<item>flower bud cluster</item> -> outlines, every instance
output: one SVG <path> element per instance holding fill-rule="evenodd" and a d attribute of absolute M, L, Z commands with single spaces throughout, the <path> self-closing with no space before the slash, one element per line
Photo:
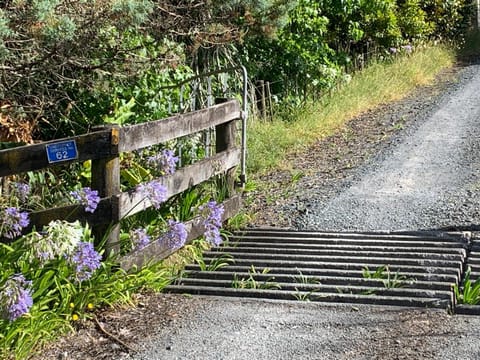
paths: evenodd
<path fill-rule="evenodd" d="M 6 280 L 6 281 L 0 289 L 0 314 L 3 319 L 9 321 L 13 321 L 29 311 L 33 304 L 32 294 L 31 290 L 32 282 L 26 280 L 22 274 L 15 274 Z"/>
<path fill-rule="evenodd" d="M 224 213 L 224 209 L 223 205 L 218 205 L 216 201 L 210 201 L 198 208 L 204 217 L 204 221 L 203 224 L 205 228 L 205 233 L 204 233 L 206 240 L 212 244 L 212 245 L 217 246 L 222 243 L 222 238 L 220 233 L 220 229 L 222 225 L 222 218 Z"/>

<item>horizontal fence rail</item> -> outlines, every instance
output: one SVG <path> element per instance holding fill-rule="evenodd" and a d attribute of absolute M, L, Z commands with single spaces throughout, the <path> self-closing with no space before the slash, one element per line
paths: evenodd
<path fill-rule="evenodd" d="M 195 111 L 190 113 L 176 115 L 165 119 L 145 123 L 121 128 L 120 132 L 120 136 L 122 140 L 119 146 L 119 152 L 125 152 L 130 151 L 169 141 L 170 140 L 192 134 L 233 120 L 240 119 L 240 106 L 237 101 L 233 100 L 204 109 Z"/>
<path fill-rule="evenodd" d="M 193 186 L 201 183 L 215 176 L 226 172 L 239 164 L 240 151 L 237 149 L 232 149 L 213 156 L 209 158 L 188 166 L 175 172 L 173 175 L 164 177 L 158 180 L 161 184 L 167 187 L 167 193 L 169 198 L 184 191 Z M 123 192 L 117 196 L 119 203 L 119 218 L 135 214 L 151 206 L 150 201 L 137 192 Z"/>
<path fill-rule="evenodd" d="M 204 109 L 145 123 L 123 127 L 109 126 L 83 135 L 13 148 L 0 151 L 0 177 L 3 177 L 80 161 L 92 160 L 91 187 L 99 192 L 101 199 L 95 214 L 86 213 L 80 205 L 61 206 L 31 213 L 29 230 L 47 225 L 50 221 L 58 219 L 70 221 L 80 220 L 93 226 L 96 234 L 100 234 L 108 229 L 110 233 L 107 242 L 108 249 L 117 252 L 119 245 L 119 221 L 151 207 L 151 203 L 136 190 L 120 191 L 120 154 L 145 148 L 182 137 L 196 134 L 210 128 L 215 128 L 215 153 L 192 164 L 181 167 L 173 174 L 156 179 L 167 188 L 167 197 L 169 198 L 221 174 L 226 174 L 228 182 L 233 189 L 235 169 L 242 163 L 242 149 L 237 147 L 235 136 L 236 121 L 243 119 L 239 101 L 231 100 Z M 129 268 L 135 265 L 141 265 L 152 259 L 160 259 L 170 254 L 168 250 L 157 244 L 152 244 L 139 252 L 127 255 L 121 262 L 123 267 Z M 241 205 L 238 195 L 226 200 L 224 218 L 233 216 Z M 202 234 L 199 230 L 202 226 L 198 219 L 192 219 L 186 226 L 191 230 L 187 239 L 191 240 Z"/>
<path fill-rule="evenodd" d="M 27 145 L 5 150 L 0 150 L 0 177 L 8 176 L 25 172 L 43 169 L 55 165 L 59 163 L 49 163 L 46 153 L 46 146 L 65 141 L 66 139 L 59 139 L 32 145 Z M 74 161 L 82 161 L 99 159 L 118 153 L 114 144 L 112 144 L 112 130 L 102 130 L 74 137 L 68 139 L 76 143 L 78 158 L 70 160 L 63 161 L 62 164 Z"/>

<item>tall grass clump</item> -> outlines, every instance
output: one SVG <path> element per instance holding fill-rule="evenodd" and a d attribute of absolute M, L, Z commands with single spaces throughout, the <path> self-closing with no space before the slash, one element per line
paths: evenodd
<path fill-rule="evenodd" d="M 398 100 L 406 96 L 418 86 L 431 84 L 441 71 L 452 66 L 455 60 L 455 53 L 452 48 L 437 45 L 420 48 L 411 53 L 394 56 L 391 60 L 375 62 L 363 70 L 354 74 L 349 82 L 340 86 L 335 90 L 316 101 L 307 103 L 288 120 L 275 118 L 271 121 L 254 121 L 250 123 L 248 145 L 249 155 L 247 164 L 251 173 L 260 173 L 273 169 L 284 162 L 287 154 L 300 150 L 320 139 L 333 134 L 353 117 L 367 110 L 388 102 Z"/>

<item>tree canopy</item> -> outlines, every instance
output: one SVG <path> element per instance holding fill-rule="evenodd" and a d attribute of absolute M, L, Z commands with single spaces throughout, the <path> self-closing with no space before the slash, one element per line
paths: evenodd
<path fill-rule="evenodd" d="M 31 141 L 35 138 L 49 138 L 86 131 L 133 98 L 139 114 L 161 116 L 163 103 L 155 95 L 161 87 L 184 78 L 193 72 L 229 64 L 245 63 L 253 77 L 279 83 L 278 90 L 284 93 L 296 88 L 319 90 L 331 87 L 352 63 L 355 57 L 373 48 L 382 49 L 396 48 L 432 38 L 450 39 L 459 35 L 468 25 L 472 10 L 468 0 L 300 0 L 296 1 L 278 0 L 180 0 L 5 0 L 0 6 L 0 141 Z"/>

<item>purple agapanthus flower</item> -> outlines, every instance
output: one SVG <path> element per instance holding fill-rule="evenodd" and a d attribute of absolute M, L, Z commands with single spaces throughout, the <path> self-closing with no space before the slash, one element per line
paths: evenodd
<path fill-rule="evenodd" d="M 0 235 L 7 238 L 12 239 L 16 237 L 21 235 L 23 229 L 29 225 L 29 216 L 27 212 L 21 212 L 18 208 L 14 207 L 8 207 L 1 213 L 0 218 Z"/>
<path fill-rule="evenodd" d="M 94 271 L 100 267 L 101 263 L 101 257 L 99 253 L 95 250 L 93 244 L 89 242 L 80 242 L 71 256 L 68 260 L 75 267 L 76 275 L 77 280 L 81 282 L 88 279 L 93 275 Z"/>
<path fill-rule="evenodd" d="M 397 48 L 393 47 L 392 46 L 389 50 L 390 53 L 392 54 L 396 54 L 397 52 Z"/>
<path fill-rule="evenodd" d="M 98 205 L 100 198 L 97 190 L 93 190 L 89 187 L 84 187 L 84 188 L 70 192 L 71 196 L 82 205 L 85 206 L 85 211 L 87 212 L 94 213 Z"/>
<path fill-rule="evenodd" d="M 22 203 L 26 202 L 27 199 L 29 194 L 30 194 L 30 187 L 28 184 L 19 182 L 16 182 L 12 184 L 14 188 L 17 196 Z"/>
<path fill-rule="evenodd" d="M 407 54 L 410 54 L 413 50 L 413 49 L 412 45 L 408 44 L 409 45 L 405 45 L 401 47 Z"/>
<path fill-rule="evenodd" d="M 154 156 L 149 157 L 147 160 L 149 164 L 155 167 L 159 171 L 161 175 L 170 175 L 176 172 L 176 166 L 179 160 L 179 158 L 175 156 L 173 151 L 165 148 L 162 152 Z"/>
<path fill-rule="evenodd" d="M 160 237 L 160 240 L 166 244 L 169 248 L 173 250 L 181 248 L 185 243 L 188 235 L 185 224 L 174 220 L 169 219 L 168 222 L 168 229 L 166 233 Z"/>
<path fill-rule="evenodd" d="M 222 243 L 222 238 L 220 233 L 220 229 L 222 225 L 222 218 L 224 211 L 223 205 L 218 205 L 216 201 L 210 201 L 204 205 L 200 206 L 199 209 L 204 217 L 203 223 L 205 230 L 204 235 L 207 241 L 211 243 L 212 245 L 217 246 Z"/>
<path fill-rule="evenodd" d="M 205 239 L 213 245 L 215 246 L 219 246 L 223 241 L 222 236 L 221 238 L 220 228 L 212 226 L 210 226 L 210 227 L 206 229 L 204 233 Z"/>
<path fill-rule="evenodd" d="M 143 184 L 138 185 L 137 189 L 145 198 L 149 200 L 156 209 L 159 209 L 162 203 L 164 203 L 167 199 L 167 188 L 163 185 L 157 180 L 153 180 Z"/>
<path fill-rule="evenodd" d="M 22 274 L 15 274 L 8 279 L 0 290 L 0 305 L 2 318 L 9 321 L 13 321 L 29 311 L 33 303 L 31 287 L 32 283 L 31 281 L 27 281 Z"/>
<path fill-rule="evenodd" d="M 132 231 L 130 231 L 130 238 L 133 244 L 134 250 L 140 250 L 144 248 L 150 243 L 151 239 L 151 238 L 147 233 L 145 229 L 143 229 L 139 228 Z"/>

